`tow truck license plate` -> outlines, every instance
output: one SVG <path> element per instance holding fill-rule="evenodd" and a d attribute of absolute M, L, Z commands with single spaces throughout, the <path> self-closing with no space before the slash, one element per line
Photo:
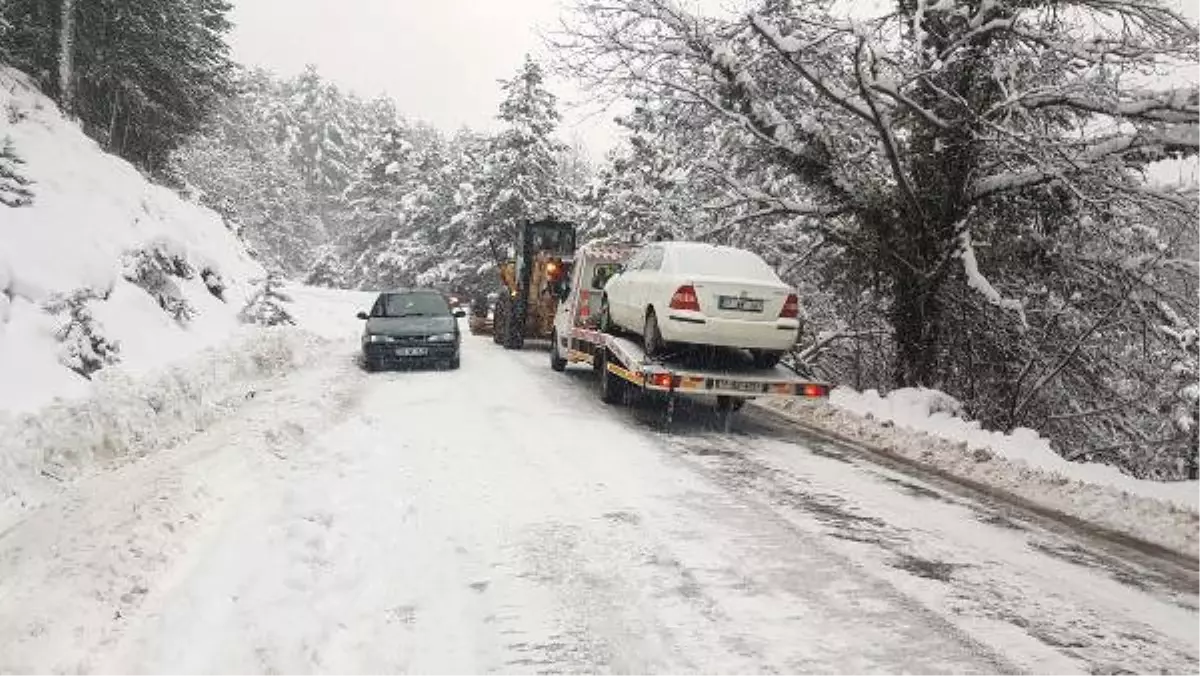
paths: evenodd
<path fill-rule="evenodd" d="M 755 299 L 731 296 L 719 296 L 718 301 L 718 307 L 723 310 L 729 310 L 751 312 L 763 312 L 764 302 L 762 299 Z"/>
<path fill-rule="evenodd" d="M 405 347 L 405 348 L 396 348 L 396 355 L 402 357 L 411 357 L 426 356 L 428 353 L 428 349 L 424 347 Z"/>
<path fill-rule="evenodd" d="M 758 393 L 762 391 L 761 383 L 750 381 L 716 380 L 714 384 L 716 389 Z"/>

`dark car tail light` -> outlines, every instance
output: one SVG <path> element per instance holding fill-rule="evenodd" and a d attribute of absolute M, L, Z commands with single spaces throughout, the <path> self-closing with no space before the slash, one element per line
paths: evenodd
<path fill-rule="evenodd" d="M 690 285 L 679 286 L 673 295 L 670 304 L 670 309 L 692 311 L 700 311 L 698 300 L 694 287 Z"/>
<path fill-rule="evenodd" d="M 798 295 L 793 293 L 788 296 L 780 313 L 779 318 L 794 319 L 798 318 L 799 312 Z"/>

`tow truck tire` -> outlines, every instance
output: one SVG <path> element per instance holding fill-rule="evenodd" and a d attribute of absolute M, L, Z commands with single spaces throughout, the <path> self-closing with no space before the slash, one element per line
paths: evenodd
<path fill-rule="evenodd" d="M 755 368 L 762 369 L 771 369 L 778 365 L 783 355 L 783 352 L 766 350 L 755 350 L 751 351 Z"/>
<path fill-rule="evenodd" d="M 625 383 L 621 378 L 607 369 L 607 350 L 602 350 L 596 360 L 599 365 L 600 393 L 601 401 L 607 404 L 617 404 L 622 403 Z"/>
<path fill-rule="evenodd" d="M 717 399 L 717 406 L 718 410 L 724 413 L 729 412 L 736 412 L 742 409 L 745 405 L 747 400 L 743 398 L 726 396 L 720 395 Z"/>
<path fill-rule="evenodd" d="M 564 372 L 567 365 L 567 360 L 561 357 L 559 353 L 559 338 L 555 329 L 551 335 L 550 364 L 553 371 L 560 372 Z"/>

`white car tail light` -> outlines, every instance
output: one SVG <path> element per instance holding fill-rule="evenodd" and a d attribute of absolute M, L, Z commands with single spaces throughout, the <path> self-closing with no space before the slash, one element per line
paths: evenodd
<path fill-rule="evenodd" d="M 695 290 L 692 285 L 685 285 L 678 288 L 673 295 L 670 304 L 670 309 L 692 311 L 700 311 L 700 308 Z"/>
<path fill-rule="evenodd" d="M 788 296 L 780 313 L 779 317 L 789 319 L 797 319 L 799 314 L 799 304 L 797 294 L 792 293 Z"/>

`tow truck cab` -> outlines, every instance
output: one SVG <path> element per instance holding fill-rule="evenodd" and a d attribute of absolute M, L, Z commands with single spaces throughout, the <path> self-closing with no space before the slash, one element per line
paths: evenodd
<path fill-rule="evenodd" d="M 597 240 L 580 247 L 569 270 L 569 283 L 563 291 L 562 299 L 555 317 L 555 348 L 561 356 L 570 354 L 569 361 L 591 363 L 592 353 L 601 341 L 595 340 L 582 344 L 571 339 L 581 329 L 589 332 L 598 330 L 602 294 L 607 280 L 622 270 L 625 262 L 638 249 L 637 245 Z M 572 351 L 585 353 L 571 355 Z"/>

